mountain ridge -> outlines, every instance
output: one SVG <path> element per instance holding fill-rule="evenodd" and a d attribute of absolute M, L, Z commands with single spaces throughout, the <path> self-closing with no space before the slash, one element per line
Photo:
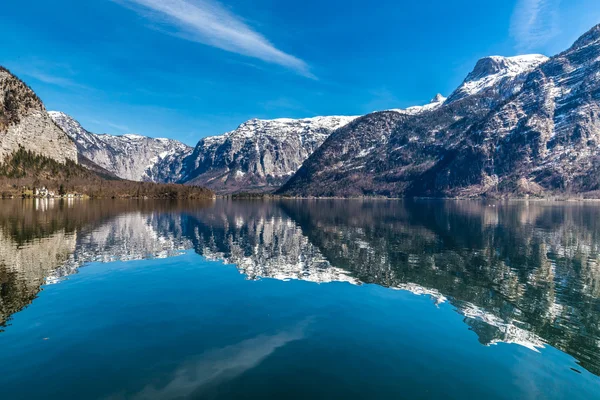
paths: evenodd
<path fill-rule="evenodd" d="M 305 197 L 421 197 L 538 196 L 600 192 L 600 63 L 600 24 L 583 35 L 568 49 L 552 57 L 536 54 L 507 57 L 493 56 L 481 58 L 464 80 L 447 98 L 438 94 L 426 105 L 375 112 L 362 116 L 329 116 L 306 118 L 251 119 L 225 134 L 202 138 L 194 148 L 175 140 L 130 134 L 118 136 L 88 132 L 70 116 L 60 112 L 49 112 L 29 87 L 5 69 L 0 68 L 0 156 L 4 158 L 22 147 L 60 162 L 81 160 L 83 165 L 101 174 L 129 180 L 204 186 L 225 195 L 243 192 Z"/>
<path fill-rule="evenodd" d="M 422 113 L 394 118 L 388 114 L 376 113 L 361 118 L 364 123 L 357 127 L 352 124 L 336 132 L 303 165 L 300 169 L 276 194 L 305 197 L 360 197 L 364 196 L 417 197 L 543 196 L 561 194 L 592 192 L 600 189 L 598 146 L 600 142 L 600 78 L 596 72 L 600 69 L 600 26 L 596 26 L 566 51 L 548 59 L 540 55 L 521 56 L 516 60 L 527 61 L 515 69 L 504 61 L 512 58 L 487 58 L 480 61 L 458 89 L 440 106 Z M 476 82 L 475 90 L 462 90 L 472 82 Z"/>
<path fill-rule="evenodd" d="M 135 134 L 116 135 L 91 133 L 82 127 L 80 123 L 70 116 L 62 112 L 50 111 L 49 113 L 53 120 L 66 132 L 76 145 L 79 153 L 96 164 L 121 178 L 136 181 L 143 181 L 163 183 L 173 183 L 180 180 L 181 161 L 192 152 L 192 148 L 176 140 L 161 138 L 152 138 Z"/>
<path fill-rule="evenodd" d="M 186 161 L 185 173 L 182 182 L 189 184 L 197 184 L 208 187 L 223 195 L 240 191 L 273 191 L 293 175 L 301 165 L 323 142 L 332 132 L 354 120 L 357 117 L 334 116 L 297 119 L 283 118 L 270 120 L 252 119 L 243 123 L 235 129 L 222 135 L 204 138 L 200 140 L 193 153 Z"/>

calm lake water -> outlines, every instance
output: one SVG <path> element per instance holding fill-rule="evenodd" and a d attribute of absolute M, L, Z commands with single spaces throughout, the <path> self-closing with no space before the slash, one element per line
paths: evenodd
<path fill-rule="evenodd" d="M 0 399 L 315 399 L 432 399 L 600 399 L 600 204 L 385 201 L 225 201 L 187 203 L 103 201 L 0 201 Z"/>

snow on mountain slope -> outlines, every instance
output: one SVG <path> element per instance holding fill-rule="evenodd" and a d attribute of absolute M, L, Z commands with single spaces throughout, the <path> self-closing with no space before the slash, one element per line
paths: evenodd
<path fill-rule="evenodd" d="M 206 186 L 220 193 L 230 193 L 240 191 L 273 190 L 281 185 L 300 168 L 302 164 L 325 140 L 335 130 L 353 121 L 357 117 L 337 116 L 292 119 L 286 118 L 270 120 L 251 119 L 234 130 L 223 135 L 204 138 L 197 145 L 191 157 L 187 160 L 186 171 L 182 180 L 187 183 Z"/>
<path fill-rule="evenodd" d="M 513 58 L 491 57 L 480 60 L 459 88 L 446 100 L 440 94 L 428 105 L 400 110 L 378 112 L 362 117 L 331 135 L 317 151 L 308 159 L 294 176 L 279 190 L 279 194 L 302 196 L 345 196 L 349 197 L 369 195 L 390 196 L 403 196 L 413 185 L 413 181 L 435 165 L 444 157 L 447 149 L 462 141 L 466 133 L 476 124 L 485 118 L 492 109 L 506 101 L 521 90 L 532 66 L 543 64 L 546 57 L 534 55 Z"/>
<path fill-rule="evenodd" d="M 373 113 L 335 132 L 303 165 L 277 193 L 298 196 L 387 196 L 468 197 L 488 195 L 511 196 L 562 194 L 587 194 L 596 197 L 600 189 L 600 24 L 583 36 L 569 49 L 549 59 L 543 56 L 491 57 L 480 60 L 461 86 L 438 108 L 413 115 L 389 112 Z"/>
<path fill-rule="evenodd" d="M 446 158 L 446 165 L 437 173 L 446 176 L 444 185 L 429 180 L 427 187 L 434 193 L 443 190 L 448 193 L 478 195 L 487 191 L 496 190 L 511 193 L 537 194 L 551 192 L 582 193 L 600 190 L 600 92 L 600 24 L 578 39 L 571 48 L 552 58 L 528 74 L 520 91 L 508 102 L 499 106 L 480 124 L 472 130 L 462 145 L 456 150 L 454 159 Z M 478 165 L 478 170 L 465 171 L 465 165 Z M 466 188 L 460 192 L 456 181 Z"/>
<path fill-rule="evenodd" d="M 425 112 L 434 110 L 442 106 L 447 99 L 439 93 L 427 104 L 422 106 L 415 106 L 409 107 L 405 109 L 391 109 L 387 111 L 397 112 L 401 114 L 410 115 L 416 115 Z"/>
<path fill-rule="evenodd" d="M 175 140 L 159 138 L 155 139 L 139 135 L 131 134 L 116 136 L 105 134 L 95 134 L 86 130 L 73 118 L 61 112 L 50 111 L 50 115 L 57 125 L 61 127 L 75 143 L 79 153 L 105 169 L 124 179 L 136 181 L 169 182 L 175 182 L 180 180 L 180 175 L 183 159 L 191 154 L 192 148 Z"/>
<path fill-rule="evenodd" d="M 474 69 L 467 77 L 463 83 L 449 97 L 448 101 L 451 102 L 479 93 L 484 90 L 495 86 L 499 86 L 505 80 L 513 80 L 518 76 L 523 76 L 550 59 L 546 56 L 537 54 L 509 57 L 493 56 L 486 57 L 479 60 Z M 514 82 L 511 81 L 513 88 L 515 88 Z"/>

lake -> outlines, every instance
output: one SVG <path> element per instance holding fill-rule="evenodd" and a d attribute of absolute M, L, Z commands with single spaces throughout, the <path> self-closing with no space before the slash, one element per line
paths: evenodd
<path fill-rule="evenodd" d="M 0 204 L 0 399 L 334 399 L 466 399 L 600 399 L 600 203 L 448 201 L 320 200 L 254 201 L 219 200 L 203 202 L 40 200 L 4 200 Z"/>

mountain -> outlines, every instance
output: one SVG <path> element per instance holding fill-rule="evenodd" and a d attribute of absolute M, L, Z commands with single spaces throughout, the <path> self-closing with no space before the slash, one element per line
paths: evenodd
<path fill-rule="evenodd" d="M 163 184 L 151 182 L 135 182 L 116 178 L 93 164 L 96 168 L 87 169 L 89 161 L 78 164 L 71 160 L 67 160 L 64 164 L 57 161 L 21 147 L 17 150 L 4 158 L 4 162 L 0 164 L 0 198 L 32 197 L 35 189 L 45 187 L 51 192 L 67 194 L 80 194 L 95 198 L 121 198 L 194 199 L 214 199 L 214 193 L 206 188 L 172 184 Z"/>
<path fill-rule="evenodd" d="M 31 197 L 37 189 L 45 187 L 51 192 L 62 194 L 79 194 L 93 197 L 132 198 L 158 198 L 165 199 L 182 198 L 209 199 L 214 197 L 214 193 L 204 188 L 170 184 L 160 184 L 148 182 L 133 182 L 120 179 L 113 174 L 114 165 L 101 166 L 84 154 L 78 153 L 78 148 L 86 149 L 86 145 L 95 143 L 96 136 L 101 136 L 109 142 L 105 135 L 92 135 L 64 115 L 56 113 L 49 114 L 42 102 L 30 88 L 7 70 L 0 67 L 0 197 Z M 162 151 L 157 158 L 169 163 L 169 167 L 162 168 L 154 158 L 150 158 L 143 150 L 150 151 L 139 143 L 152 139 L 131 136 L 124 139 L 129 142 L 129 146 L 124 146 L 129 158 L 140 161 L 140 153 L 155 163 L 147 166 L 149 177 L 159 177 L 177 168 L 172 159 L 186 150 L 191 152 L 191 148 L 183 149 L 184 145 L 166 140 L 156 140 L 154 150 L 158 151 L 158 142 L 163 144 Z M 53 117 L 68 128 L 69 134 L 54 122 Z M 77 145 L 69 135 L 77 135 Z M 114 139 L 112 150 L 120 140 Z M 135 165 L 135 161 L 127 165 Z"/>
<path fill-rule="evenodd" d="M 84 129 L 75 119 L 61 112 L 51 111 L 50 115 L 57 125 L 61 127 L 76 144 L 78 153 L 94 163 L 121 178 L 136 181 L 143 181 L 167 183 L 177 182 L 181 179 L 180 173 L 182 168 L 183 159 L 192 153 L 192 148 L 178 141 L 169 139 L 155 139 L 143 136 L 130 134 L 119 136 L 104 134 L 94 134 Z"/>
<path fill-rule="evenodd" d="M 514 83 L 515 78 L 522 80 L 532 68 L 540 65 L 548 60 L 547 56 L 536 54 L 510 57 L 493 56 L 486 57 L 478 61 L 474 69 L 467 77 L 460 87 L 455 90 L 449 98 L 448 102 L 456 101 L 463 98 L 479 93 L 489 88 L 494 88 L 500 91 L 505 90 L 509 91 L 509 95 L 520 87 Z"/>
<path fill-rule="evenodd" d="M 77 149 L 69 138 L 53 121 L 48 114 L 42 102 L 32 90 L 23 82 L 4 68 L 0 66 L 0 163 L 8 156 L 21 148 L 40 154 L 64 164 L 68 159 L 77 163 Z"/>
<path fill-rule="evenodd" d="M 476 196 L 495 191 L 509 195 L 559 193 L 574 194 L 599 191 L 600 184 L 600 73 L 600 24 L 583 36 L 568 50 L 554 57 L 527 74 L 523 87 L 506 104 L 501 104 L 469 131 L 464 139 L 455 146 L 450 146 L 443 156 L 444 160 L 415 183 L 413 192 L 437 196 L 443 195 Z"/>
<path fill-rule="evenodd" d="M 185 163 L 182 181 L 191 184 L 209 187 L 219 193 L 230 193 L 240 191 L 271 191 L 277 189 L 291 177 L 308 157 L 318 148 L 333 131 L 353 121 L 356 117 L 331 116 L 302 119 L 285 119 L 265 120 L 253 119 L 242 124 L 235 130 L 220 136 L 208 137 L 201 140 Z"/>
<path fill-rule="evenodd" d="M 600 190 L 600 74 L 600 24 L 584 35 L 568 50 L 551 58 L 538 55 L 511 57 L 488 57 L 481 59 L 462 84 L 441 104 L 416 113 L 387 111 L 366 115 L 332 134 L 280 190 L 279 194 L 295 196 L 386 196 L 390 197 L 421 196 L 446 197 L 513 196 L 591 193 Z"/>
<path fill-rule="evenodd" d="M 167 139 L 157 139 L 131 134 L 119 136 L 92 133 L 83 128 L 80 123 L 65 113 L 52 111 L 50 115 L 57 125 L 63 129 L 76 144 L 79 155 L 120 178 L 131 180 L 169 183 L 174 182 L 197 186 L 207 186 L 220 193 L 230 193 L 240 191 L 271 191 L 280 187 L 324 141 L 334 130 L 352 121 L 355 117 L 320 117 L 296 120 L 292 119 L 262 120 L 255 119 L 245 122 L 236 129 L 223 135 L 203 138 L 194 149 L 178 141 Z"/>

